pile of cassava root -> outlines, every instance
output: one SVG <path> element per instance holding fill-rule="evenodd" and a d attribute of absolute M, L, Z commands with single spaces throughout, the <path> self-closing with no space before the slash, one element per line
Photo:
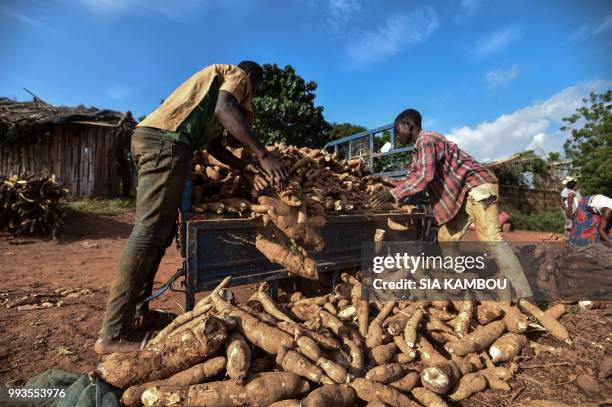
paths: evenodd
<path fill-rule="evenodd" d="M 345 273 L 331 294 L 306 299 L 298 291 L 289 296 L 286 303 L 276 303 L 268 294 L 264 282 L 245 304 L 236 304 L 227 278 L 208 296 L 198 302 L 193 311 L 182 314 L 163 330 L 143 350 L 108 355 L 97 366 L 94 373 L 109 383 L 124 390 L 122 401 L 127 406 L 254 406 L 420 406 L 446 406 L 449 402 L 463 400 L 483 390 L 510 391 L 508 381 L 519 368 L 520 352 L 546 352 L 548 347 L 529 340 L 526 333 L 534 324 L 560 342 L 572 343 L 567 331 L 557 319 L 566 311 L 562 303 L 544 310 L 522 299 L 517 305 L 510 302 L 441 301 L 423 302 L 394 301 L 382 302 L 364 300 L 363 286 L 356 277 Z"/>
<path fill-rule="evenodd" d="M 325 245 L 319 231 L 326 223 L 326 213 L 369 209 L 369 199 L 384 188 L 383 180 L 368 171 L 362 159 L 337 160 L 335 155 L 322 150 L 296 147 L 277 144 L 267 149 L 278 157 L 290 175 L 288 185 L 281 190 L 273 189 L 263 175 L 233 170 L 217 160 L 204 150 L 197 151 L 194 156 L 192 211 L 196 212 L 233 213 L 242 216 L 261 216 L 268 227 L 265 234 L 256 235 L 256 247 L 267 259 L 286 268 L 290 272 L 312 280 L 318 277 L 316 261 L 309 255 L 308 250 L 321 251 Z M 256 166 L 256 161 L 245 149 L 235 149 L 234 154 L 242 160 Z M 400 209 L 410 212 L 411 206 L 400 207 L 391 203 L 375 208 L 381 210 Z"/>

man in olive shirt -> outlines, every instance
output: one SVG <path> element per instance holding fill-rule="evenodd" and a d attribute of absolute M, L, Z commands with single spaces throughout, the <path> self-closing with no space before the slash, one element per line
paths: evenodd
<path fill-rule="evenodd" d="M 95 345 L 96 352 L 102 354 L 131 351 L 139 348 L 139 342 L 130 336 L 137 327 L 156 329 L 169 322 L 163 313 L 148 309 L 146 298 L 151 294 L 154 278 L 166 248 L 171 244 L 175 231 L 175 222 L 185 180 L 190 176 L 192 155 L 194 150 L 206 147 L 221 162 L 244 171 L 250 169 L 220 143 L 223 129 L 255 155 L 268 181 L 280 187 L 286 182 L 287 173 L 280 163 L 253 135 L 251 127 L 253 116 L 251 100 L 263 85 L 263 69 L 252 61 L 244 61 L 237 65 L 214 64 L 199 71 L 178 87 L 158 108 L 139 123 L 132 136 L 132 156 L 138 170 L 138 184 L 134 227 L 119 263 L 118 270 L 111 289 L 99 338 Z"/>

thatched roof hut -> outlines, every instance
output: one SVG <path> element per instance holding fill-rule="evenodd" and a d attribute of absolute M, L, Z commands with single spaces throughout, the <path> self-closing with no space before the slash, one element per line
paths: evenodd
<path fill-rule="evenodd" d="M 120 132 L 126 131 L 131 132 L 136 124 L 129 111 L 124 113 L 80 105 L 76 107 L 54 106 L 35 98 L 33 101 L 19 102 L 0 96 L 0 144 L 4 145 L 19 142 L 36 142 L 42 136 L 46 134 L 58 125 L 71 123 L 76 124 L 113 127 Z"/>
<path fill-rule="evenodd" d="M 129 191 L 130 179 L 128 157 L 131 133 L 136 123 L 129 112 L 124 113 L 81 106 L 73 107 L 53 106 L 36 98 L 32 101 L 20 102 L 5 98 L 0 98 L 0 175 L 8 176 L 16 174 L 47 175 L 53 174 L 65 184 L 74 196 L 116 196 Z"/>

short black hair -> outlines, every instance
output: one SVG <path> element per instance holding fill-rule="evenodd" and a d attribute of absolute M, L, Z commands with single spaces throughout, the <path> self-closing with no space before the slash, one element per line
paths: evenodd
<path fill-rule="evenodd" d="M 577 181 L 573 180 L 571 181 L 570 181 L 566 183 L 566 187 L 569 189 L 573 189 L 577 184 Z"/>
<path fill-rule="evenodd" d="M 246 60 L 242 61 L 238 65 L 238 67 L 248 74 L 251 74 L 251 77 L 261 81 L 263 81 L 264 76 L 264 72 L 262 67 L 257 63 L 253 61 Z"/>
<path fill-rule="evenodd" d="M 406 122 L 406 121 L 410 122 L 414 124 L 420 128 L 422 119 L 421 114 L 417 110 L 413 109 L 406 109 L 397 116 L 394 121 L 394 125 L 401 121 L 402 122 Z"/>

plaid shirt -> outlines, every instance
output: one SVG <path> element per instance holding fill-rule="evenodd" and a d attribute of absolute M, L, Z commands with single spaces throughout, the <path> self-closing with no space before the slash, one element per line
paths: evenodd
<path fill-rule="evenodd" d="M 453 218 L 459 211 L 470 189 L 485 183 L 497 183 L 498 181 L 494 174 L 479 163 L 472 157 L 457 147 L 457 145 L 438 133 L 421 131 L 416 141 L 412 162 L 409 175 L 398 184 L 391 192 L 395 199 L 399 200 L 427 189 L 432 205 L 435 218 L 439 224 L 444 224 Z"/>

